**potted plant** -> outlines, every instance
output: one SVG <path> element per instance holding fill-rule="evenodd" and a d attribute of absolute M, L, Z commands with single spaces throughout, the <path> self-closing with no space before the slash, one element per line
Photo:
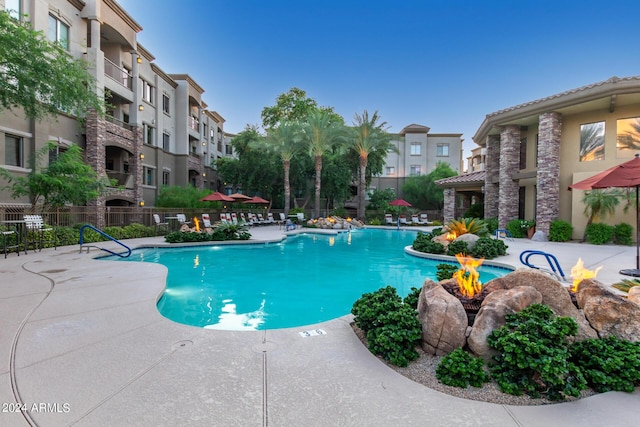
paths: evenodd
<path fill-rule="evenodd" d="M 535 220 L 521 220 L 520 225 L 521 229 L 525 232 L 528 238 L 531 239 L 536 230 L 535 225 Z"/>

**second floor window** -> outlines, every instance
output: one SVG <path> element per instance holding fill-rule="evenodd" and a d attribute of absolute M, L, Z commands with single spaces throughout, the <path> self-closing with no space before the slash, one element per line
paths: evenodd
<path fill-rule="evenodd" d="M 395 175 L 395 167 L 391 166 L 387 166 L 385 171 L 386 173 L 386 175 L 391 176 Z"/>
<path fill-rule="evenodd" d="M 10 16 L 15 19 L 20 19 L 21 15 L 22 15 L 21 0 L 5 0 L 5 10 L 8 11 Z"/>
<path fill-rule="evenodd" d="M 144 166 L 143 167 L 143 175 L 144 185 L 153 186 L 155 185 L 155 169 L 150 167 Z"/>
<path fill-rule="evenodd" d="M 449 144 L 437 144 L 437 151 L 436 155 L 440 157 L 445 157 L 449 156 Z"/>
<path fill-rule="evenodd" d="M 411 149 L 410 154 L 413 155 L 421 155 L 421 144 L 418 142 L 412 142 L 411 144 L 410 151 Z"/>
<path fill-rule="evenodd" d="M 151 126 L 145 123 L 143 125 L 143 132 L 144 143 L 150 145 L 155 145 L 154 131 L 155 129 Z"/>
<path fill-rule="evenodd" d="M 154 92 L 154 88 L 151 84 L 144 80 L 142 80 L 142 98 L 149 103 L 153 104 L 154 100 L 153 96 Z"/>
<path fill-rule="evenodd" d="M 61 44 L 66 50 L 69 50 L 69 26 L 64 23 L 53 15 L 49 15 L 48 32 L 48 39 L 53 42 L 57 42 Z"/>
<path fill-rule="evenodd" d="M 10 135 L 5 135 L 5 165 L 15 166 L 20 167 L 24 167 L 23 156 L 23 138 L 21 137 Z"/>
<path fill-rule="evenodd" d="M 162 98 L 163 100 L 162 106 L 163 108 L 163 112 L 167 114 L 170 114 L 170 99 L 168 95 L 165 94 L 164 93 Z"/>
<path fill-rule="evenodd" d="M 170 135 L 166 133 L 163 133 L 163 150 L 168 151 L 170 151 Z"/>
<path fill-rule="evenodd" d="M 166 171 L 163 171 L 162 179 L 163 181 L 163 185 L 167 186 L 170 185 L 170 172 L 165 170 Z"/>

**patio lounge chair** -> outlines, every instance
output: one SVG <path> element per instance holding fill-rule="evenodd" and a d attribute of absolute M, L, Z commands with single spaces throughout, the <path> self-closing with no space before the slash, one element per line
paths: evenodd
<path fill-rule="evenodd" d="M 204 228 L 212 228 L 212 225 L 210 219 L 210 215 L 208 214 L 202 214 L 202 223 Z"/>
<path fill-rule="evenodd" d="M 45 225 L 41 215 L 24 215 L 24 218 L 26 230 L 25 251 L 26 251 L 29 244 L 34 244 L 34 248 L 37 247 L 39 251 L 44 247 L 44 243 L 48 242 L 53 243 L 54 249 L 57 249 L 57 240 L 55 231 L 53 227 Z"/>
<path fill-rule="evenodd" d="M 242 212 L 238 215 L 240 215 L 240 220 L 239 220 L 241 224 L 248 225 L 252 225 L 250 221 L 247 221 L 247 220 L 246 216 L 244 212 Z"/>
<path fill-rule="evenodd" d="M 420 224 L 425 225 L 430 225 L 433 223 L 429 221 L 428 222 L 428 217 L 426 213 L 422 213 L 421 215 L 420 213 Z"/>
<path fill-rule="evenodd" d="M 155 224 L 156 232 L 157 234 L 158 229 L 162 227 L 166 228 L 164 229 L 167 230 L 168 230 L 169 226 L 168 222 L 162 222 L 160 218 L 159 214 L 153 214 L 154 224 Z"/>
<path fill-rule="evenodd" d="M 303 212 L 300 212 L 296 213 L 296 215 L 298 224 L 303 224 L 304 220 L 305 222 L 305 217 Z"/>
<path fill-rule="evenodd" d="M 392 214 L 385 214 L 385 224 L 394 225 L 394 220 Z"/>
<path fill-rule="evenodd" d="M 275 219 L 273 215 L 273 213 L 269 212 L 268 214 L 267 212 L 267 216 L 266 223 L 269 224 L 274 224 L 276 223 Z"/>
<path fill-rule="evenodd" d="M 280 212 L 279 215 L 279 220 L 277 221 L 278 225 L 282 226 L 287 223 L 286 222 L 287 219 L 284 213 L 282 212 Z"/>
<path fill-rule="evenodd" d="M 223 224 L 227 224 L 228 222 L 226 218 L 226 214 L 224 213 L 220 213 L 220 223 Z"/>
<path fill-rule="evenodd" d="M 191 223 L 189 220 L 188 222 L 185 214 L 176 214 L 176 217 L 178 221 L 180 227 L 185 224 L 188 225 L 192 224 Z"/>
<path fill-rule="evenodd" d="M 411 218 L 411 223 L 414 225 L 421 225 L 421 223 L 417 214 L 413 214 Z"/>
<path fill-rule="evenodd" d="M 261 213 L 257 213 L 258 223 L 262 225 L 265 225 L 269 222 L 267 221 L 266 221 Z"/>
<path fill-rule="evenodd" d="M 402 225 L 407 225 L 407 220 L 406 215 L 402 214 L 399 217 L 399 224 Z"/>
<path fill-rule="evenodd" d="M 238 223 L 238 220 L 237 215 L 234 211 L 234 213 L 231 213 L 231 222 L 235 225 L 239 224 Z"/>

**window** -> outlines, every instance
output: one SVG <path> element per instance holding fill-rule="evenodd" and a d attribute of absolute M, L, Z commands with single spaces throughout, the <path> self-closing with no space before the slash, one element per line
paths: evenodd
<path fill-rule="evenodd" d="M 439 157 L 445 157 L 449 156 L 449 144 L 437 144 L 437 151 L 436 155 Z"/>
<path fill-rule="evenodd" d="M 163 133 L 163 150 L 168 151 L 170 151 L 170 135 L 166 133 Z"/>
<path fill-rule="evenodd" d="M 170 108 L 169 103 L 170 105 L 170 99 L 168 95 L 164 94 L 163 95 L 162 100 L 163 98 L 162 104 L 163 112 L 167 114 L 170 114 Z"/>
<path fill-rule="evenodd" d="M 421 143 L 419 142 L 412 142 L 411 145 L 410 150 L 410 154 L 413 155 L 421 155 Z"/>
<path fill-rule="evenodd" d="M 5 165 L 9 165 L 13 166 L 24 167 L 23 158 L 23 138 L 21 137 L 10 135 L 5 135 Z"/>
<path fill-rule="evenodd" d="M 163 170 L 162 180 L 162 184 L 166 186 L 170 185 L 170 172 L 166 170 Z"/>
<path fill-rule="evenodd" d="M 228 155 L 232 155 L 233 153 L 233 147 L 230 145 L 226 145 L 225 148 L 225 154 Z"/>
<path fill-rule="evenodd" d="M 155 145 L 154 132 L 155 129 L 151 126 L 145 123 L 143 125 L 143 133 L 144 143 L 150 145 Z"/>
<path fill-rule="evenodd" d="M 519 169 L 526 169 L 526 164 L 527 138 L 523 138 L 520 142 L 519 165 Z"/>
<path fill-rule="evenodd" d="M 9 12 L 9 16 L 15 19 L 20 19 L 21 14 L 22 16 L 21 0 L 5 0 L 5 10 Z"/>
<path fill-rule="evenodd" d="M 155 169 L 151 167 L 145 166 L 143 166 L 143 175 L 144 185 L 153 186 L 155 185 Z"/>
<path fill-rule="evenodd" d="M 410 176 L 417 176 L 421 175 L 422 170 L 421 165 L 411 165 L 410 168 Z"/>
<path fill-rule="evenodd" d="M 49 151 L 49 164 L 50 164 L 54 162 L 58 159 L 59 155 L 63 153 L 67 150 L 67 147 L 63 146 L 56 146 L 55 149 Z"/>
<path fill-rule="evenodd" d="M 387 176 L 391 176 L 395 175 L 395 167 L 393 166 L 387 166 L 385 172 L 385 173 Z"/>
<path fill-rule="evenodd" d="M 597 123 L 582 124 L 580 127 L 580 139 L 579 158 L 580 162 L 584 162 L 598 160 L 604 160 L 605 134 L 605 122 L 595 122 Z"/>
<path fill-rule="evenodd" d="M 146 81 L 141 79 L 142 83 L 142 98 L 149 103 L 153 104 L 154 100 L 154 88 L 150 83 Z"/>
<path fill-rule="evenodd" d="M 57 42 L 61 44 L 66 50 L 69 50 L 69 26 L 64 23 L 57 18 L 52 15 L 49 15 L 49 20 L 48 37 L 50 41 Z"/>

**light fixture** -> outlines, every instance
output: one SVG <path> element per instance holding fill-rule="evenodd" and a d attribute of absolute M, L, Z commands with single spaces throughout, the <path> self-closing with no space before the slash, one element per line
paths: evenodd
<path fill-rule="evenodd" d="M 144 200 L 140 200 L 142 201 L 139 201 L 139 206 L 142 207 L 144 206 Z"/>
<path fill-rule="evenodd" d="M 206 173 L 203 172 L 202 176 L 205 177 L 206 177 Z"/>
<path fill-rule="evenodd" d="M 145 157 L 143 153 L 142 152 L 139 156 L 139 157 L 142 161 Z"/>
<path fill-rule="evenodd" d="M 141 103 L 138 108 L 140 110 L 138 111 L 143 111 L 144 109 L 144 107 Z"/>
<path fill-rule="evenodd" d="M 140 64 L 142 63 L 142 59 L 139 55 L 137 58 L 137 63 Z"/>
<path fill-rule="evenodd" d="M 205 146 L 206 144 L 206 142 L 204 141 L 202 141 L 202 146 Z"/>

